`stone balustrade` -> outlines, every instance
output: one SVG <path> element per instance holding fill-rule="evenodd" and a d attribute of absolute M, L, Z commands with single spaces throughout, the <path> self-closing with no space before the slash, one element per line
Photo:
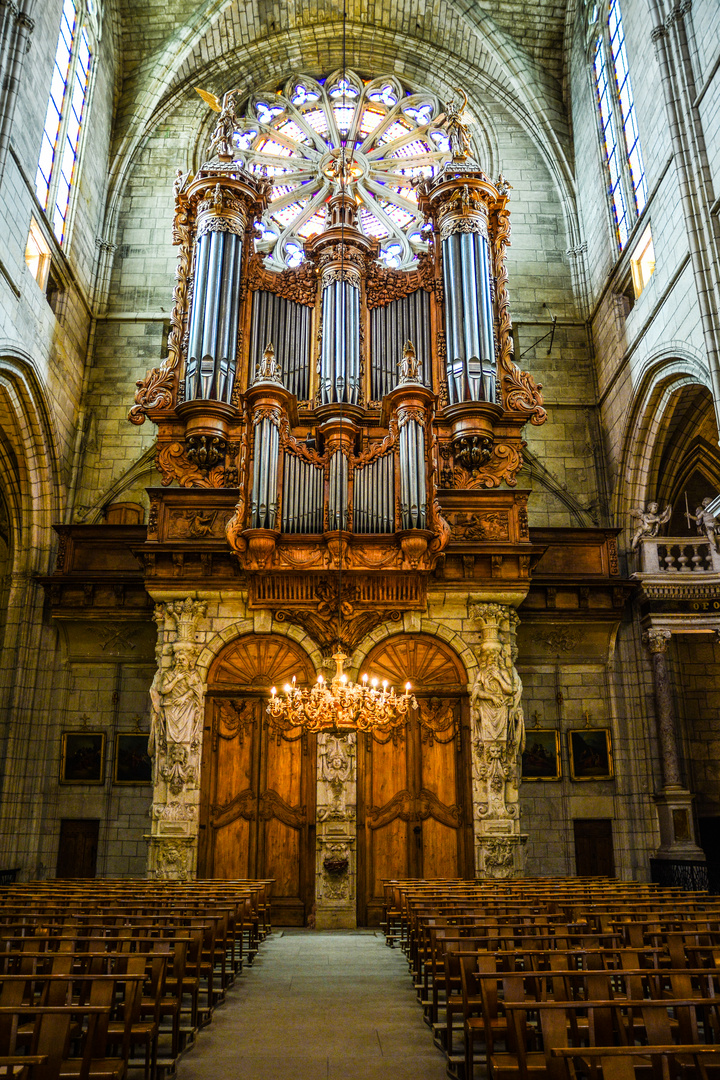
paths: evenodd
<path fill-rule="evenodd" d="M 674 573 L 720 573 L 720 554 L 707 539 L 698 537 L 689 539 L 685 537 L 656 537 L 642 539 L 640 543 L 640 571 L 645 574 Z"/>

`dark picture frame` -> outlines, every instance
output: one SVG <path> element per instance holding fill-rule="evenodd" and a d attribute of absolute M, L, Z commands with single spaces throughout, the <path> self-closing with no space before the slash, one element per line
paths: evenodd
<path fill-rule="evenodd" d="M 116 735 L 113 784 L 128 786 L 152 784 L 152 761 L 148 753 L 148 735 L 144 733 L 121 733 Z"/>
<path fill-rule="evenodd" d="M 60 784 L 98 785 L 104 783 L 105 757 L 105 733 L 101 732 L 80 730 L 63 732 L 61 738 L 61 759 Z"/>
<path fill-rule="evenodd" d="M 555 729 L 532 728 L 526 730 L 525 740 L 526 744 L 522 756 L 522 782 L 547 781 L 560 781 L 562 773 L 560 738 L 559 732 Z"/>
<path fill-rule="evenodd" d="M 611 731 L 607 728 L 581 728 L 568 731 L 568 745 L 569 749 L 571 778 L 577 781 L 608 780 L 614 777 L 614 768 Z"/>

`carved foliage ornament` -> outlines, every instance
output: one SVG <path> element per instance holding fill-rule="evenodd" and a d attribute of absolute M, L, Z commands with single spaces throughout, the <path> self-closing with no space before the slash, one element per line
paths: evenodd
<path fill-rule="evenodd" d="M 254 253 L 248 261 L 247 287 L 252 291 L 262 290 L 271 292 L 285 299 L 314 308 L 317 297 L 317 269 L 311 261 L 303 262 L 298 268 L 288 268 L 280 272 L 271 272 L 264 267 L 262 254 Z"/>

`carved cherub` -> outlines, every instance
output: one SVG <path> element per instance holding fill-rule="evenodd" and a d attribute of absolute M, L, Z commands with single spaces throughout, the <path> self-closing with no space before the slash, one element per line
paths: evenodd
<path fill-rule="evenodd" d="M 651 538 L 657 536 L 660 526 L 670 520 L 672 512 L 672 507 L 669 503 L 663 511 L 659 513 L 659 504 L 654 501 L 647 503 L 645 510 L 635 508 L 629 512 L 639 521 L 631 542 L 631 550 L 636 552 L 642 539 L 647 537 Z"/>
<path fill-rule="evenodd" d="M 705 535 L 708 541 L 716 552 L 720 550 L 719 543 L 720 523 L 713 513 L 707 509 L 708 505 L 713 501 L 710 497 L 706 497 L 702 501 L 701 505 L 696 508 L 694 515 L 688 512 L 686 514 L 689 526 L 693 521 L 696 525 L 698 535 Z"/>

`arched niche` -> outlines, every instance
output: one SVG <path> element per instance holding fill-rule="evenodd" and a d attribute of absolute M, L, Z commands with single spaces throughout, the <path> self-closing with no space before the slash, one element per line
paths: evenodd
<path fill-rule="evenodd" d="M 220 693 L 252 692 L 269 694 L 270 687 L 274 685 L 281 687 L 295 676 L 299 686 L 315 682 L 316 674 L 309 658 L 303 649 L 290 638 L 280 635 L 247 634 L 229 642 L 213 661 L 208 674 L 208 690 Z"/>
<path fill-rule="evenodd" d="M 389 683 L 399 689 L 410 681 L 415 692 L 437 692 L 443 689 L 451 689 L 455 692 L 466 689 L 468 678 L 463 663 L 449 645 L 431 635 L 405 633 L 392 636 L 382 641 L 369 653 L 363 666 L 363 670 L 381 679 L 387 679 Z"/>

